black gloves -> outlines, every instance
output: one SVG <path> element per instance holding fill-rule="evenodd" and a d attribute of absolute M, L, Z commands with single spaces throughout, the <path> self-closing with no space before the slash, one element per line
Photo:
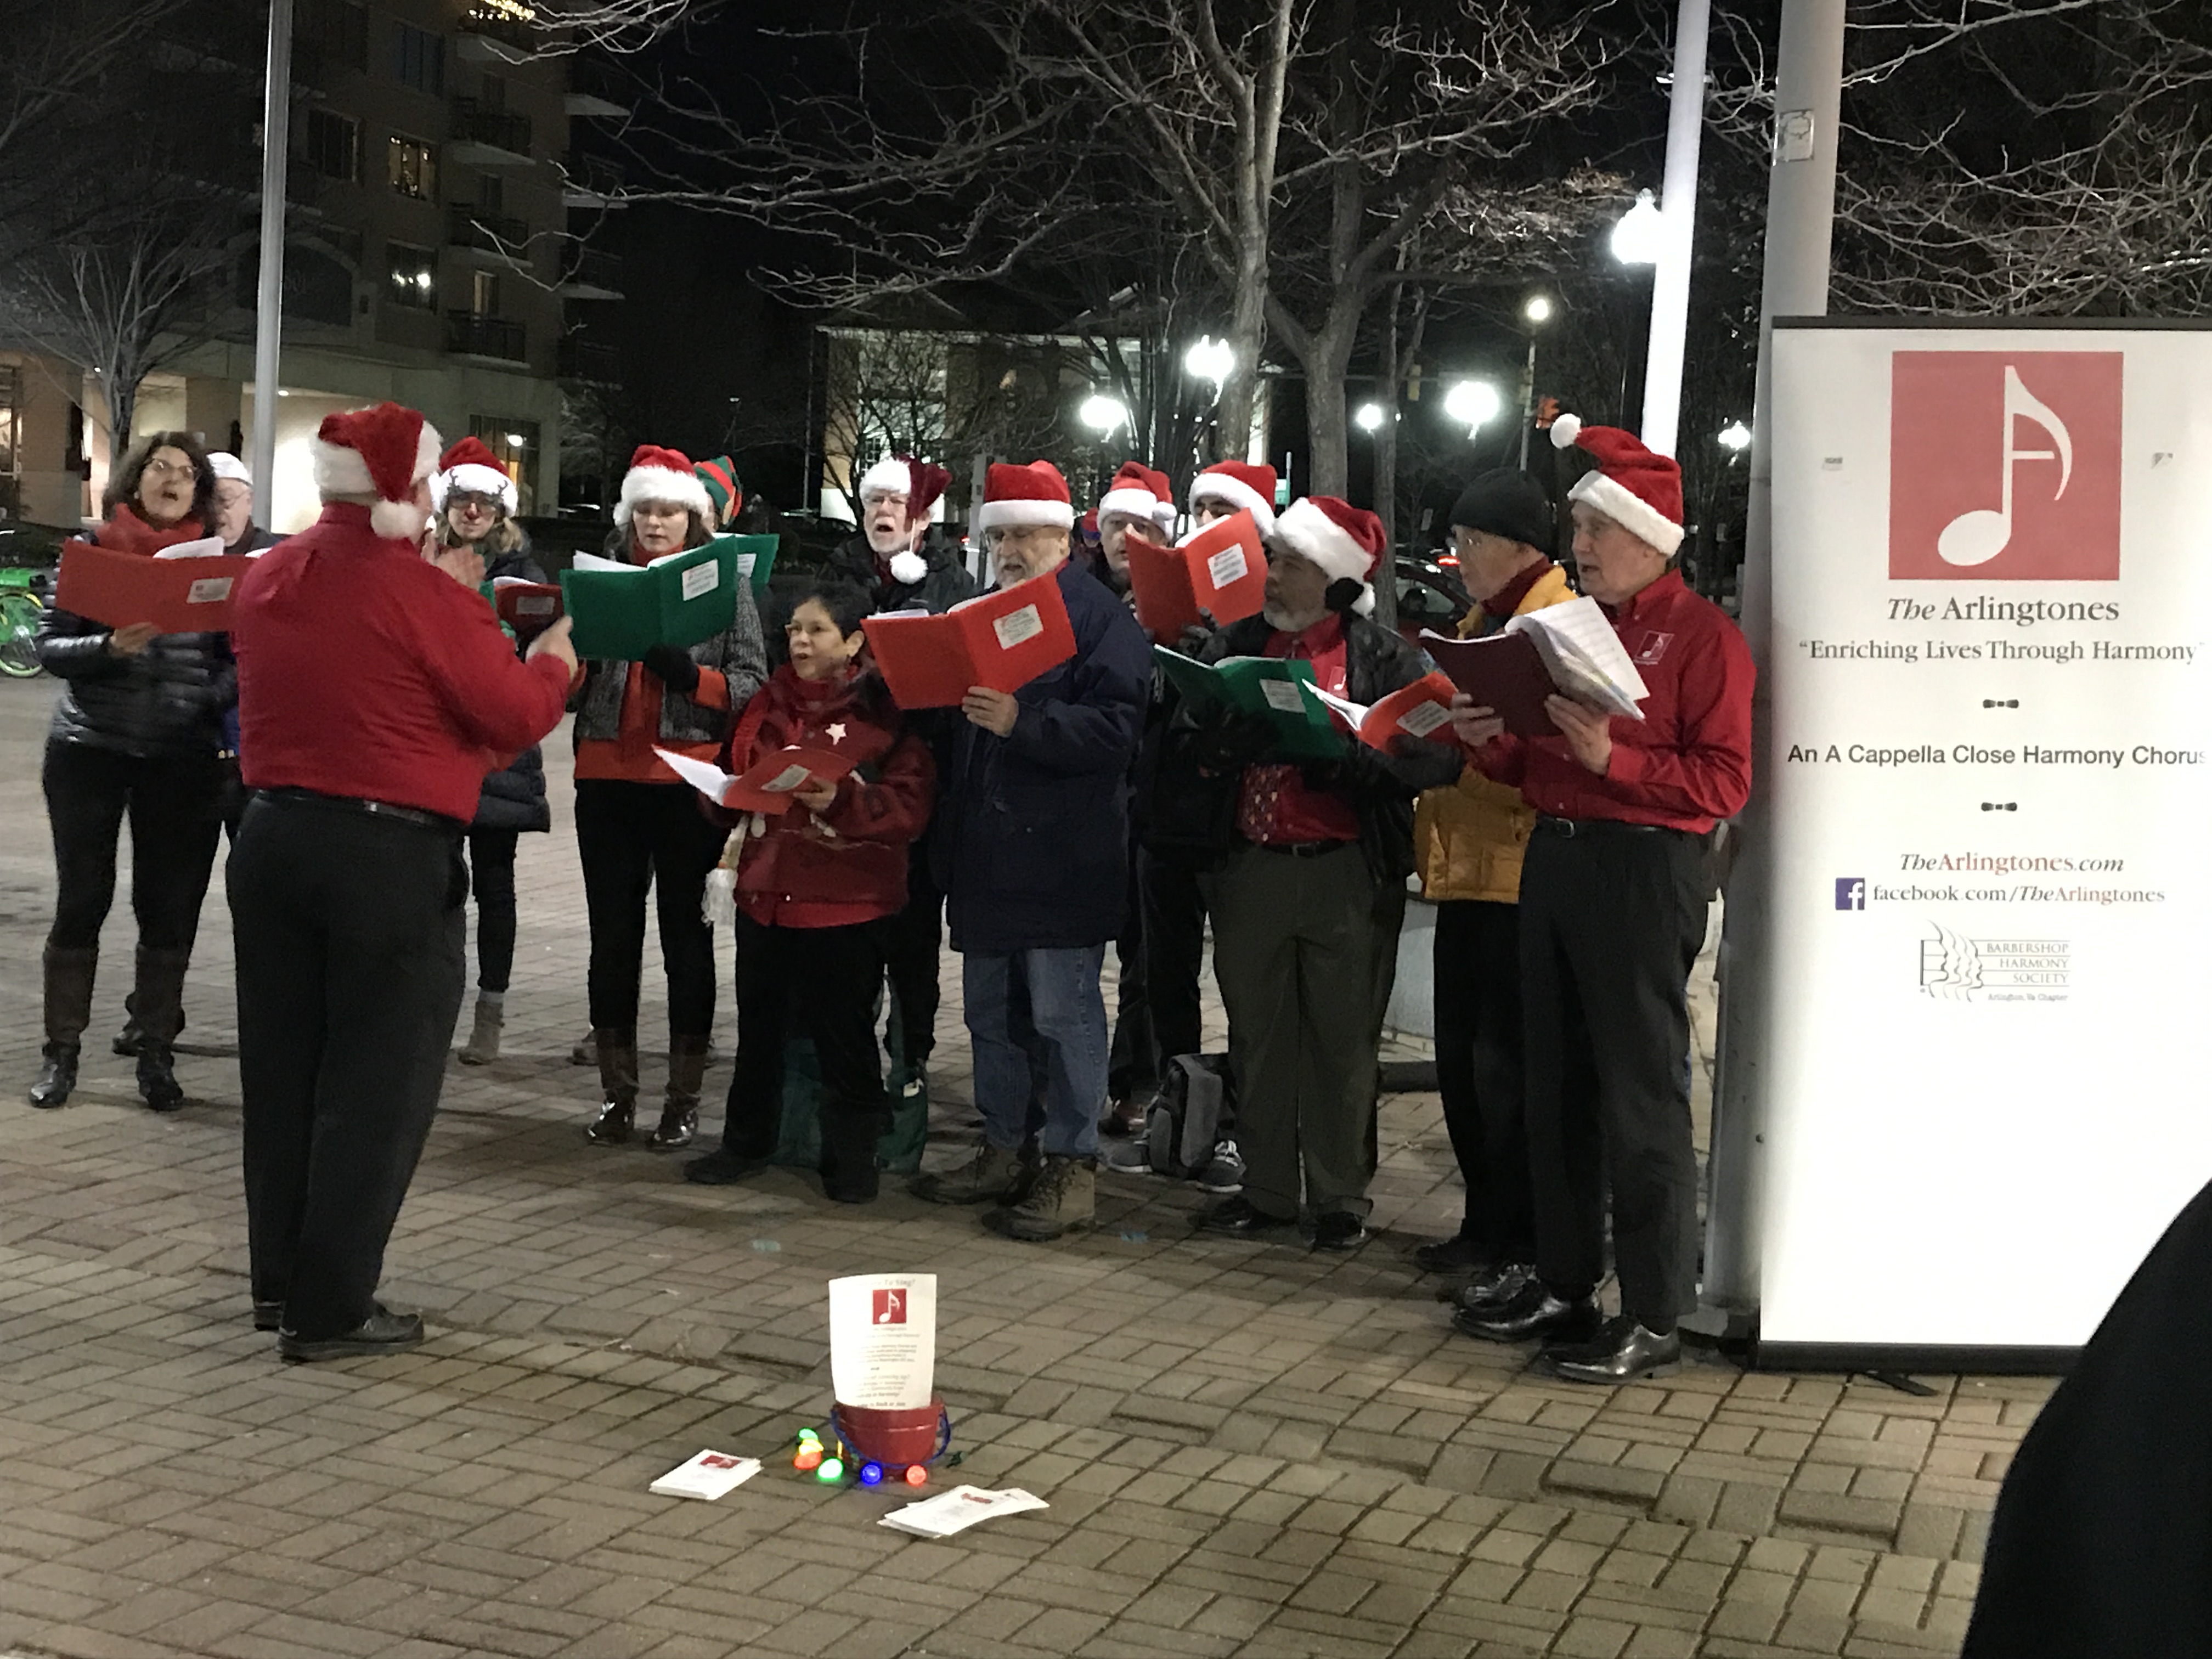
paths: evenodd
<path fill-rule="evenodd" d="M 1218 723 L 1200 727 L 1190 736 L 1190 751 L 1194 759 L 1206 770 L 1218 773 L 1238 771 L 1266 757 L 1277 744 L 1275 726 L 1261 715 L 1232 713 Z"/>
<path fill-rule="evenodd" d="M 647 650 L 641 660 L 646 670 L 659 678 L 667 688 L 687 696 L 696 691 L 700 678 L 700 669 L 686 650 L 666 645 L 656 645 Z"/>

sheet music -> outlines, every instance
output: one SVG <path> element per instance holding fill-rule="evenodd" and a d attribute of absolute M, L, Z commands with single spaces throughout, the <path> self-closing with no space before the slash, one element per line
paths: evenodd
<path fill-rule="evenodd" d="M 1508 625 L 1508 631 L 1527 632 L 1538 647 L 1557 684 L 1571 697 L 1636 720 L 1644 718 L 1636 703 L 1650 695 L 1649 689 L 1596 601 L 1585 596 L 1515 617 Z"/>
<path fill-rule="evenodd" d="M 224 543 L 220 537 L 210 537 L 177 544 L 156 552 L 153 556 L 158 560 L 172 560 L 222 556 L 226 550 Z"/>

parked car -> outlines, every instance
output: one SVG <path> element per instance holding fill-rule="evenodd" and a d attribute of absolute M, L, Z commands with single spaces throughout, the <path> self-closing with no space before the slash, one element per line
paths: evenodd
<path fill-rule="evenodd" d="M 1411 642 L 1425 631 L 1455 635 L 1461 621 L 1474 606 L 1474 601 L 1458 578 L 1456 556 L 1447 551 L 1433 558 L 1424 554 L 1400 553 L 1395 560 L 1398 632 Z"/>

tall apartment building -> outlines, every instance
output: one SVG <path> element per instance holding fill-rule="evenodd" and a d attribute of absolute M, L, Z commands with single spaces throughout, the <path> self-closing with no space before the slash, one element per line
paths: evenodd
<path fill-rule="evenodd" d="M 302 526 L 317 510 L 306 443 L 325 413 L 388 398 L 422 409 L 448 439 L 474 433 L 513 465 L 526 512 L 550 509 L 559 497 L 561 374 L 607 375 L 603 356 L 572 334 L 588 307 L 619 298 L 613 266 L 577 235 L 611 199 L 611 184 L 573 177 L 568 166 L 571 119 L 622 115 L 618 106 L 570 86 L 571 58 L 532 55 L 544 39 L 525 0 L 296 0 L 283 322 L 275 478 L 261 484 L 261 514 L 278 530 Z M 51 364 L 0 353 L 0 470 L 13 463 L 22 517 L 66 525 L 94 507 L 109 460 L 103 404 Z M 133 429 L 182 428 L 246 454 L 259 416 L 253 393 L 252 307 L 256 247 L 240 249 L 234 312 L 210 341 L 179 357 L 142 387 Z M 255 44 L 249 27 L 229 33 L 238 52 Z"/>

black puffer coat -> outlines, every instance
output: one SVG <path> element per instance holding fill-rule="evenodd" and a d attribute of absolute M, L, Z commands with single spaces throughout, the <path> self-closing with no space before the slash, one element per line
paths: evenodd
<path fill-rule="evenodd" d="M 551 821 L 541 747 L 534 744 L 520 752 L 506 769 L 488 775 L 483 782 L 471 829 L 535 833 L 550 830 Z M 487 564 L 486 580 L 512 577 L 535 583 L 545 583 L 548 576 L 536 562 L 526 532 L 519 547 Z"/>
<path fill-rule="evenodd" d="M 112 628 L 71 612 L 51 607 L 43 613 L 35 647 L 40 666 L 66 684 L 50 727 L 50 744 L 76 744 L 142 759 L 214 758 L 223 747 L 223 715 L 237 701 L 237 672 L 221 634 L 181 633 L 156 635 L 137 655 L 118 658 L 106 650 Z M 88 531 L 82 539 L 99 543 L 99 531 Z"/>

